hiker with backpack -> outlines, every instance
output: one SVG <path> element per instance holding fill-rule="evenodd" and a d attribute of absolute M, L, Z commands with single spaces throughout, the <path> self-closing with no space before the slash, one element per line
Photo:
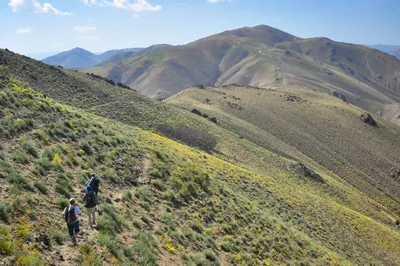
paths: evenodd
<path fill-rule="evenodd" d="M 93 190 L 97 197 L 100 183 L 100 179 L 93 173 L 91 174 L 91 178 L 87 184 L 91 186 Z"/>
<path fill-rule="evenodd" d="M 83 197 L 83 201 L 85 202 L 85 207 L 86 207 L 88 211 L 89 221 L 89 226 L 91 227 L 96 224 L 95 211 L 95 207 L 97 206 L 98 202 L 98 198 L 91 185 L 87 185 L 86 190 L 86 192 Z"/>
<path fill-rule="evenodd" d="M 70 237 L 74 245 L 78 244 L 77 243 L 76 236 L 79 234 L 80 230 L 78 216 L 82 214 L 81 210 L 80 209 L 76 204 L 75 198 L 71 198 L 69 201 L 70 205 L 64 209 L 64 213 L 63 211 L 65 221 L 67 224 L 68 229 Z"/>

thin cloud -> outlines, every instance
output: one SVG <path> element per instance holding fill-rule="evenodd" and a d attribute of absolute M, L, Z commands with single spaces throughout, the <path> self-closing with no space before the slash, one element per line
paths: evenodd
<path fill-rule="evenodd" d="M 76 31 L 81 32 L 96 31 L 97 29 L 96 27 L 88 26 L 75 26 L 74 29 Z"/>
<path fill-rule="evenodd" d="M 115 0 L 111 1 L 103 0 L 82 0 L 84 4 L 88 5 L 89 6 L 111 6 L 120 9 L 130 10 L 134 12 L 153 11 L 157 11 L 162 10 L 162 6 L 160 5 L 151 5 L 148 1 L 144 0 L 133 0 L 133 2 L 129 0 Z"/>
<path fill-rule="evenodd" d="M 92 36 L 82 36 L 76 37 L 77 40 L 90 41 L 96 41 L 100 39 L 100 36 L 98 35 L 94 35 Z"/>
<path fill-rule="evenodd" d="M 15 34 L 19 35 L 28 34 L 32 33 L 33 29 L 34 28 L 29 27 L 31 28 L 18 28 L 15 32 Z"/>
<path fill-rule="evenodd" d="M 226 2 L 230 2 L 233 0 L 205 0 L 209 3 L 213 3 Z"/>
<path fill-rule="evenodd" d="M 11 7 L 13 12 L 19 12 L 40 13 L 53 13 L 57 15 L 72 15 L 72 13 L 67 12 L 63 12 L 58 9 L 54 7 L 49 3 L 45 3 L 41 4 L 36 0 L 10 0 L 9 2 L 9 6 Z"/>

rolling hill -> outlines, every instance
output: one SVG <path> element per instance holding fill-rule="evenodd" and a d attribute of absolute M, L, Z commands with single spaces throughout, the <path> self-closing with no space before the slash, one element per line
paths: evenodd
<path fill-rule="evenodd" d="M 123 51 L 115 54 L 107 58 L 103 61 L 96 66 L 105 66 L 109 64 L 116 63 L 136 56 L 140 56 L 155 52 L 159 50 L 161 50 L 171 46 L 172 45 L 164 44 L 158 44 L 160 45 L 155 45 L 145 48 L 139 50 L 127 51 Z"/>
<path fill-rule="evenodd" d="M 128 85 L 145 95 L 155 98 L 162 98 L 171 96 L 197 83 L 206 86 L 219 86 L 235 83 L 239 85 L 248 85 L 261 87 L 270 84 L 295 84 L 302 85 L 331 94 L 335 93 L 343 95 L 347 101 L 366 110 L 376 113 L 386 104 L 398 103 L 400 99 L 400 60 L 377 50 L 358 45 L 337 42 L 324 38 L 302 39 L 276 29 L 266 26 L 258 26 L 251 28 L 247 27 L 218 34 L 181 46 L 171 47 L 142 56 L 135 57 L 119 62 L 112 63 L 105 66 L 95 67 L 84 71 L 91 72 Z"/>
<path fill-rule="evenodd" d="M 74 49 L 57 54 L 46 58 L 42 60 L 44 63 L 52 65 L 61 66 L 65 68 L 85 68 L 94 66 L 120 53 L 133 53 L 138 52 L 143 48 L 133 48 L 110 50 L 105 52 L 97 55 L 91 52 L 81 48 L 74 48 Z"/>
<path fill-rule="evenodd" d="M 375 126 L 364 111 L 338 98 L 298 85 L 289 86 L 277 84 L 264 88 L 232 86 L 220 88 L 191 88 L 163 102 L 152 100 L 129 89 L 116 86 L 90 75 L 45 64 L 5 50 L 0 50 L 0 238 L 1 264 L 48 265 L 119 265 L 123 264 L 156 265 L 313 265 L 321 264 L 336 265 L 399 265 L 400 232 L 394 226 L 399 217 L 399 183 L 396 169 L 399 169 L 400 128 L 374 116 Z M 86 216 L 81 218 L 83 233 L 78 248 L 68 245 L 65 225 L 59 214 L 68 197 L 75 196 L 80 204 L 80 190 L 93 170 L 103 179 L 101 195 L 103 215 L 98 218 L 97 229 L 86 229 Z"/>
<path fill-rule="evenodd" d="M 120 53 L 138 52 L 139 51 L 143 49 L 144 48 L 128 48 L 124 49 L 119 49 L 109 50 L 103 53 L 101 53 L 97 55 L 102 61 L 106 60 L 111 57 Z"/>
<path fill-rule="evenodd" d="M 75 68 L 90 67 L 96 65 L 102 61 L 98 56 L 84 49 L 80 48 L 74 48 L 74 49 L 57 54 L 44 59 L 42 61 L 47 64 L 52 65 L 57 65 L 61 66 L 65 68 Z"/>

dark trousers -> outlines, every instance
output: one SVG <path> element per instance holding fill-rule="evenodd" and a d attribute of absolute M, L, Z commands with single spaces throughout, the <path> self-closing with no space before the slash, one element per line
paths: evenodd
<path fill-rule="evenodd" d="M 74 224 L 69 224 L 67 223 L 69 235 L 72 237 L 76 234 L 80 232 L 80 227 L 78 219 Z"/>

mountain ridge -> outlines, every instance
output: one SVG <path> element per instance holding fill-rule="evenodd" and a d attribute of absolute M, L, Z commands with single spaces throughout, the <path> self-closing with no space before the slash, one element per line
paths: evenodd
<path fill-rule="evenodd" d="M 45 58 L 41 60 L 45 63 L 52 65 L 59 65 L 65 68 L 85 68 L 94 66 L 106 60 L 111 57 L 116 55 L 120 53 L 138 52 L 144 48 L 134 48 L 116 49 L 105 51 L 106 52 L 96 54 L 82 48 L 77 47 L 70 50 L 55 54 L 51 56 Z"/>
<path fill-rule="evenodd" d="M 184 89 L 196 84 L 207 86 L 219 86 L 234 83 L 241 85 L 248 85 L 261 87 L 270 84 L 297 84 L 307 86 L 331 94 L 340 93 L 351 103 L 376 114 L 385 105 L 400 102 L 400 61 L 385 53 L 359 45 L 338 42 L 322 37 L 303 39 L 265 25 L 254 27 L 248 27 L 227 31 L 206 37 L 185 45 L 177 46 L 145 55 L 131 58 L 104 66 L 96 67 L 85 70 L 131 86 L 141 93 L 154 98 L 165 98 L 175 94 Z"/>
<path fill-rule="evenodd" d="M 74 68 L 89 67 L 97 64 L 101 62 L 101 59 L 95 54 L 89 51 L 82 48 L 77 47 L 72 49 L 49 57 L 42 60 L 44 63 L 52 65 L 59 65 L 66 68 Z"/>

